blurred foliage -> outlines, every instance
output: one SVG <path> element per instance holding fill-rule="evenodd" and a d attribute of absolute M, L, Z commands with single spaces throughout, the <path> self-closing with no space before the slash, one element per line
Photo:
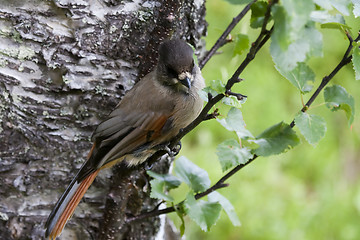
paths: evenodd
<path fill-rule="evenodd" d="M 204 232 L 195 224 L 191 224 L 189 217 L 185 217 L 186 225 L 185 234 L 187 239 L 205 239 L 209 240 L 232 239 L 360 239 L 360 116 L 359 111 L 355 111 L 354 121 L 349 128 L 347 119 L 343 111 L 331 112 L 324 104 L 322 93 L 307 113 L 320 115 L 327 122 L 327 131 L 324 138 L 314 147 L 301 136 L 301 144 L 284 154 L 264 158 L 260 157 L 229 180 L 230 186 L 219 191 L 224 196 L 233 204 L 242 225 L 235 228 L 224 212 L 221 213 L 220 220 L 208 232 Z M 293 85 L 277 72 L 269 52 L 268 42 L 241 76 L 245 81 L 236 85 L 232 90 L 247 95 L 248 99 L 241 109 L 246 126 L 253 134 L 258 135 L 267 128 L 281 121 L 289 123 L 293 120 L 302 106 L 301 94 Z M 223 175 L 216 153 L 216 146 L 230 137 L 236 138 L 236 134 L 225 130 L 215 119 L 203 123 L 184 138 L 181 155 L 185 155 L 192 161 L 208 172 L 213 184 Z M 322 78 L 331 72 L 341 59 L 348 45 L 348 40 L 340 31 L 331 29 L 322 29 L 319 24 L 318 29 L 323 33 L 324 56 L 311 59 L 310 66 L 316 74 L 314 86 L 318 86 Z M 208 0 L 206 4 L 207 8 L 208 35 L 205 39 L 208 50 L 212 46 L 230 22 L 242 9 L 243 5 L 232 5 L 222 0 Z M 219 79 L 225 82 L 230 77 L 244 57 L 244 54 L 234 56 L 234 43 L 221 48 L 222 53 L 213 57 L 207 64 L 202 71 L 207 83 Z M 329 85 L 336 84 L 343 86 L 355 99 L 355 109 L 360 101 L 360 82 L 355 80 L 352 64 L 348 64 L 335 77 Z M 250 28 L 250 12 L 232 33 L 233 37 L 239 34 L 249 35 L 250 43 L 256 38 L 258 31 Z M 359 19 L 351 15 L 345 19 L 355 32 L 360 28 Z M 186 189 L 181 187 L 173 194 L 182 200 Z M 178 227 L 182 224 L 173 212 L 171 216 Z M 306 102 L 313 91 L 303 97 Z M 296 131 L 300 134 L 299 128 L 295 127 Z M 219 114 L 225 115 L 226 111 Z"/>

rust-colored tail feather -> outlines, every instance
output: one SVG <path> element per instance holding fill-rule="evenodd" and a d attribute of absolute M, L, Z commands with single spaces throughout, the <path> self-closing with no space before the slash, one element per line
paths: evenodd
<path fill-rule="evenodd" d="M 59 200 L 54 209 L 50 215 L 45 226 L 46 226 L 46 237 L 52 240 L 59 236 L 63 229 L 66 223 L 72 215 L 83 196 L 94 180 L 100 170 L 100 168 L 85 178 L 81 183 L 76 183 L 76 176 Z"/>

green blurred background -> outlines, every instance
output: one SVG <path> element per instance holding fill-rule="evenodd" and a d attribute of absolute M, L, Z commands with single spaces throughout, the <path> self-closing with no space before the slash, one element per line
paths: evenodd
<path fill-rule="evenodd" d="M 322 116 L 327 121 L 327 131 L 325 136 L 315 147 L 307 143 L 303 137 L 301 144 L 287 153 L 266 158 L 261 157 L 239 172 L 229 180 L 230 186 L 219 191 L 232 202 L 242 225 L 234 228 L 224 211 L 215 226 L 208 232 L 204 232 L 193 222 L 186 218 L 186 227 L 185 234 L 187 239 L 207 239 L 211 240 L 232 239 L 360 239 L 360 113 L 356 111 L 354 123 L 349 128 L 345 112 L 332 112 L 323 105 L 323 94 L 320 94 L 309 113 Z M 246 80 L 232 89 L 248 96 L 248 100 L 241 108 L 248 129 L 256 136 L 270 126 L 281 121 L 290 123 L 302 106 L 300 92 L 275 70 L 269 51 L 268 42 L 241 76 Z M 217 145 L 228 138 L 236 138 L 236 134 L 226 131 L 216 120 L 204 122 L 183 140 L 183 146 L 181 154 L 186 156 L 209 173 L 212 183 L 216 182 L 223 174 L 215 153 Z M 324 57 L 311 60 L 310 64 L 317 76 L 315 86 L 319 85 L 321 78 L 330 73 L 342 58 L 349 41 L 337 30 L 321 29 L 324 40 Z M 222 0 L 210 0 L 206 2 L 207 9 L 208 35 L 205 39 L 208 50 L 231 21 L 242 9 L 242 5 L 231 5 Z M 245 56 L 233 57 L 233 45 L 229 44 L 221 49 L 223 53 L 212 58 L 202 71 L 207 82 L 217 78 L 224 82 L 229 78 Z M 356 106 L 360 104 L 360 82 L 355 80 L 351 63 L 338 73 L 330 84 L 341 84 L 354 97 Z M 232 33 L 241 33 L 249 35 L 251 43 L 255 39 L 259 31 L 249 28 L 250 13 Z M 351 16 L 346 19 L 355 34 L 360 28 L 359 20 Z M 187 190 L 185 186 L 174 193 L 179 200 L 183 199 Z M 178 227 L 180 222 L 175 213 L 170 215 Z M 304 102 L 309 99 L 311 93 L 304 96 Z"/>

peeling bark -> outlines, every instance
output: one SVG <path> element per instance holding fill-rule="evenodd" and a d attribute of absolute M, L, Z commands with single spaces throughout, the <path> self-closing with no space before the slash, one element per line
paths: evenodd
<path fill-rule="evenodd" d="M 44 222 L 58 198 L 83 162 L 91 147 L 90 136 L 95 127 L 115 106 L 127 90 L 131 88 L 135 82 L 151 70 L 156 63 L 157 49 L 160 42 L 169 37 L 182 38 L 195 45 L 206 32 L 204 0 L 159 0 L 155 1 L 137 0 L 70 1 L 66 0 L 50 1 L 35 0 L 31 1 L 13 0 L 0 0 L 0 165 L 0 239 L 42 239 L 44 234 Z M 142 168 L 130 172 L 116 166 L 115 170 L 104 171 L 99 175 L 81 203 L 59 239 L 153 239 L 157 233 L 160 225 L 159 218 L 146 220 L 127 225 L 123 221 L 125 214 L 135 214 L 147 209 L 153 209 L 158 203 L 155 199 L 150 199 L 148 177 Z M 171 161 L 165 158 L 154 167 L 161 172 L 167 172 Z"/>

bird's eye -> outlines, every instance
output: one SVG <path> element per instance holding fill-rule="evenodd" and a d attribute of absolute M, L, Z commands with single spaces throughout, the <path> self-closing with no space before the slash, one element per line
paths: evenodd
<path fill-rule="evenodd" d="M 168 75 L 174 78 L 175 78 L 179 75 L 178 74 L 174 69 L 170 67 L 166 67 Z"/>

